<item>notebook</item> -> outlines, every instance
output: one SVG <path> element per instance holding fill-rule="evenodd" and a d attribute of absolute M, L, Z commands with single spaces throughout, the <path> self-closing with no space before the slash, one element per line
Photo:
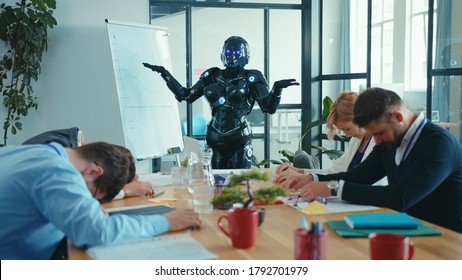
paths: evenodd
<path fill-rule="evenodd" d="M 355 229 L 416 229 L 418 224 L 416 220 L 405 213 L 393 212 L 373 212 L 371 213 L 365 213 L 349 214 L 345 215 L 344 219 L 346 223 L 350 228 Z"/>
<path fill-rule="evenodd" d="M 201 148 L 200 144 L 198 140 L 194 138 L 186 136 L 183 136 L 184 148 L 184 152 L 182 152 L 186 155 L 188 155 L 192 152 L 196 153 L 197 155 L 201 155 Z"/>
<path fill-rule="evenodd" d="M 162 205 L 151 205 L 149 204 L 147 205 L 128 206 L 124 207 L 112 208 L 106 209 L 110 216 L 111 215 L 123 214 L 128 215 L 160 215 L 171 211 L 175 209 Z"/>
<path fill-rule="evenodd" d="M 414 229 L 353 229 L 347 225 L 344 220 L 329 220 L 325 222 L 340 236 L 347 238 L 368 237 L 369 234 L 374 233 L 387 233 L 400 234 L 410 236 L 432 236 L 441 235 L 442 233 L 441 231 L 426 224 L 421 220 L 417 220 L 418 226 Z"/>
<path fill-rule="evenodd" d="M 91 247 L 86 252 L 93 258 L 99 260 L 193 260 L 216 259 L 216 255 L 207 250 L 204 246 L 195 240 L 190 236 L 186 234 L 175 234 L 155 237 L 146 239 L 142 239 L 130 242 Z"/>

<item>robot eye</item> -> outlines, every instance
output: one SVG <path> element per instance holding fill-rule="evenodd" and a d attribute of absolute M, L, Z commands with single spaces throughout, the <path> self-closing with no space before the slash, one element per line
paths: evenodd
<path fill-rule="evenodd" d="M 236 50 L 236 54 L 239 55 L 241 54 L 241 51 L 240 50 Z"/>
<path fill-rule="evenodd" d="M 225 53 L 226 51 L 226 54 L 230 54 L 233 52 L 229 49 L 226 49 Z"/>

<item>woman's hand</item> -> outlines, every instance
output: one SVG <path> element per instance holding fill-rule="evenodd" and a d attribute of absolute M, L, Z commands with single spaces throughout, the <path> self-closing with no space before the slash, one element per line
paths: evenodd
<path fill-rule="evenodd" d="M 292 176 L 294 176 L 304 174 L 304 170 L 299 168 L 294 167 L 288 163 L 284 163 L 276 168 L 276 175 L 277 175 L 273 180 L 274 183 L 281 184 L 286 181 L 286 179 Z"/>
<path fill-rule="evenodd" d="M 283 181 L 281 184 L 282 187 L 287 189 L 293 192 L 297 191 L 309 183 L 313 181 L 313 177 L 309 174 L 300 174 L 296 175 L 291 175 L 286 177 L 285 176 Z"/>

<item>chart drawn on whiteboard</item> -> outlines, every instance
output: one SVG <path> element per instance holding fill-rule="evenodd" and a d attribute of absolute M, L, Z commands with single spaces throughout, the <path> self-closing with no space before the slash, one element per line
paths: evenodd
<path fill-rule="evenodd" d="M 166 155 L 169 148 L 176 147 L 183 149 L 181 126 L 177 102 L 173 95 L 165 86 L 165 82 L 160 76 L 154 75 L 143 66 L 143 62 L 161 65 L 167 68 L 171 68 L 171 64 L 167 28 L 148 25 L 134 24 L 107 20 L 107 27 L 113 62 L 124 136 L 125 146 L 130 149 L 136 158 L 152 158 Z"/>

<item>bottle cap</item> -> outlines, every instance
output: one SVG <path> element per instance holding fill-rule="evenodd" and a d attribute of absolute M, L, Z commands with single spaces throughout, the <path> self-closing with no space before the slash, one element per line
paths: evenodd
<path fill-rule="evenodd" d="M 243 203 L 234 203 L 233 206 L 234 209 L 239 208 L 243 208 Z"/>

